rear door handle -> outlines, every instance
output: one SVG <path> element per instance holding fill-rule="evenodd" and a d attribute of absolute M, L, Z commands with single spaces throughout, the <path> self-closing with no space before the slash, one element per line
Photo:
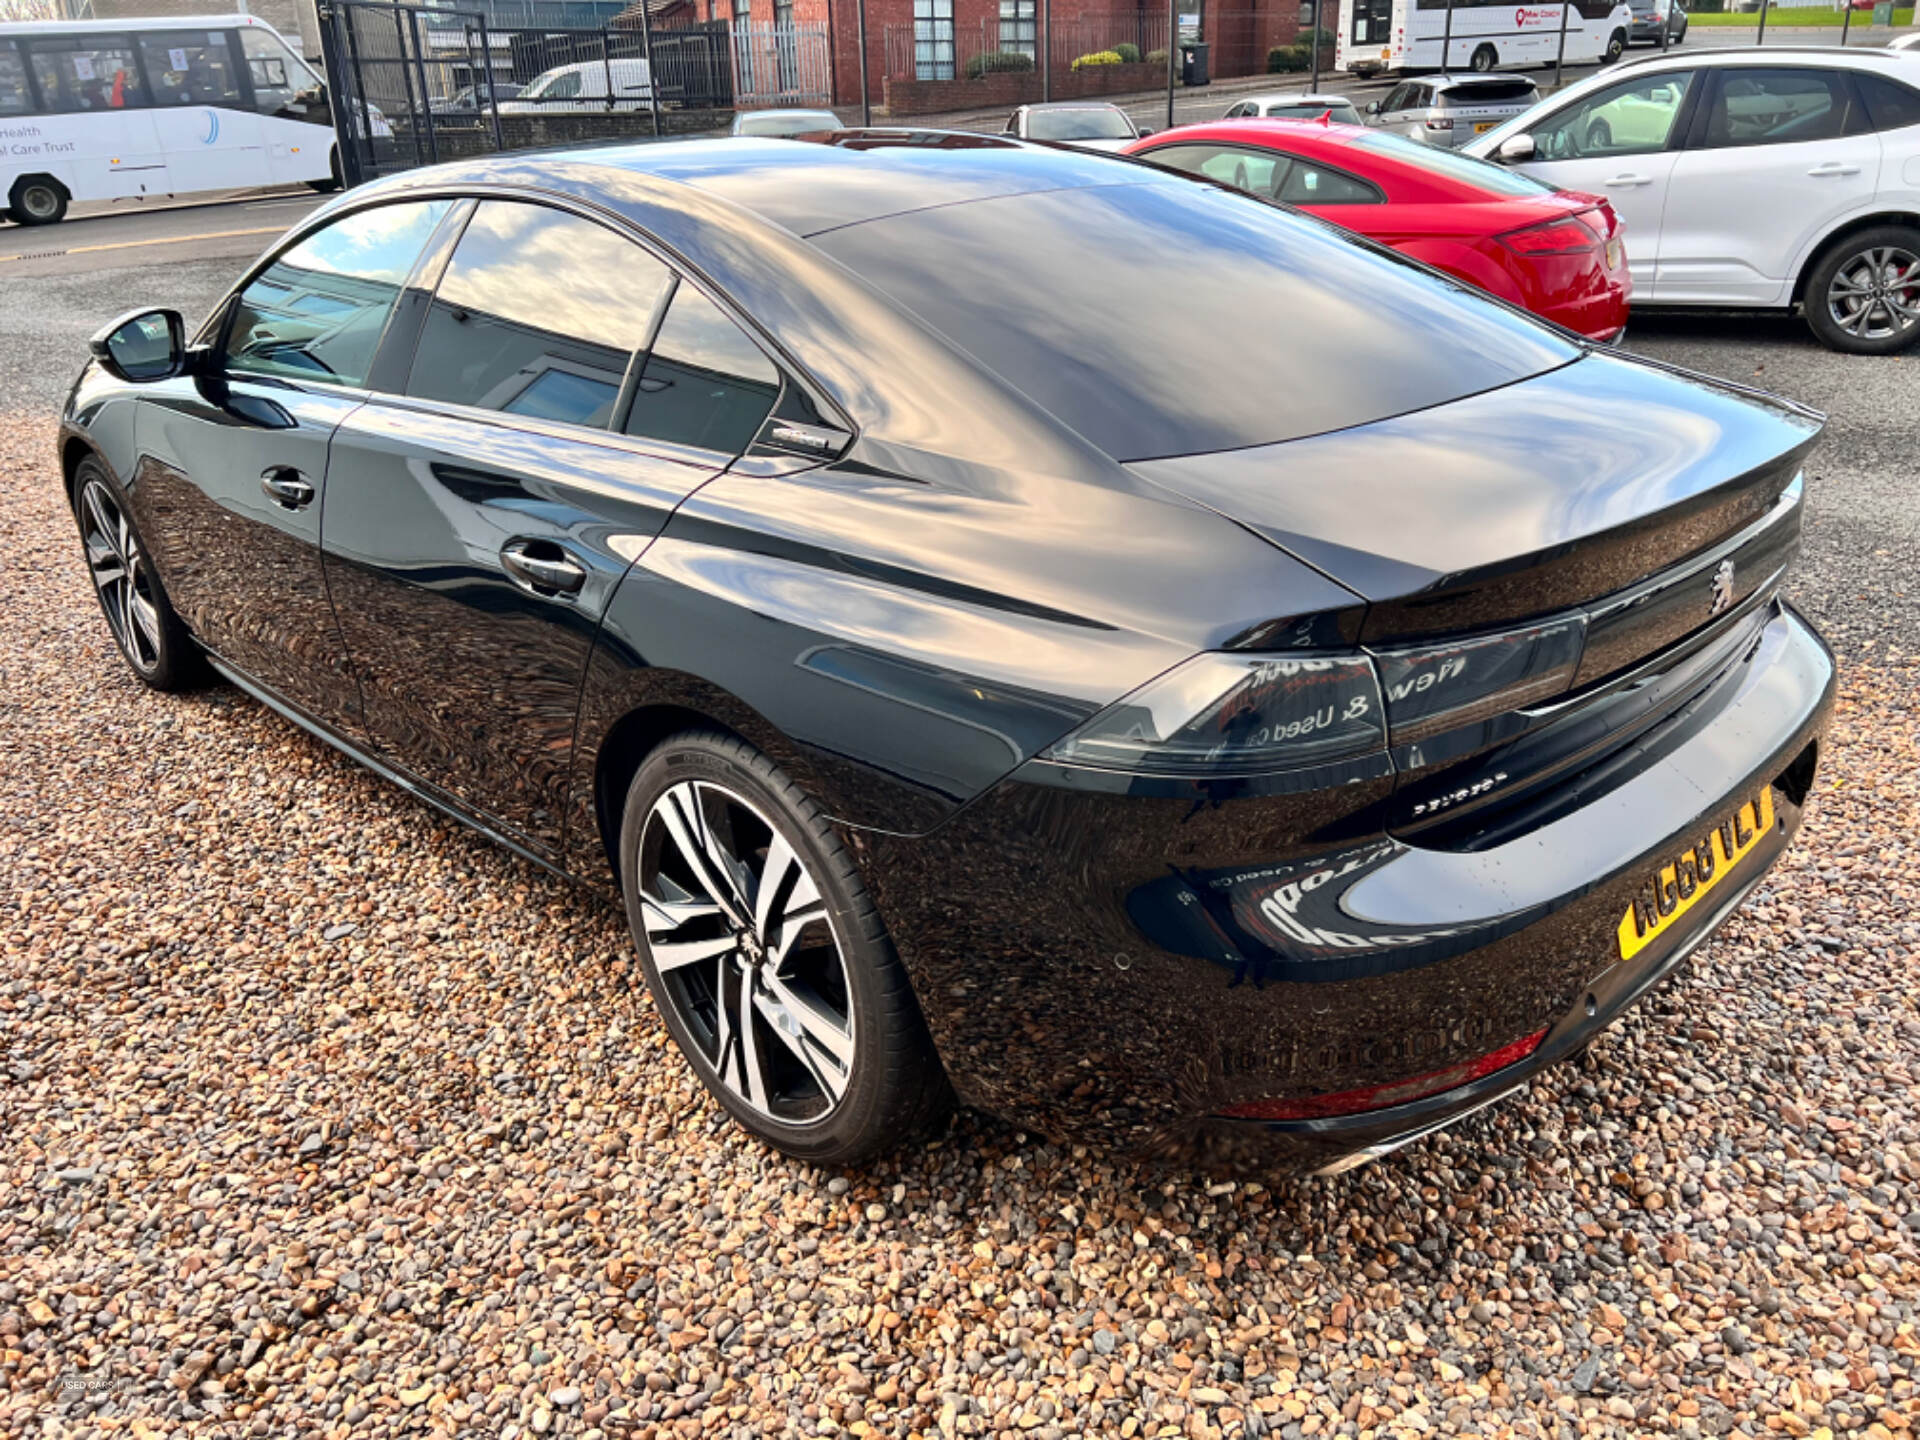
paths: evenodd
<path fill-rule="evenodd" d="M 504 545 L 500 553 L 505 570 L 522 586 L 544 596 L 576 593 L 583 587 L 587 571 L 552 541 L 532 540 L 513 540 Z"/>
<path fill-rule="evenodd" d="M 298 471 L 290 467 L 270 467 L 261 476 L 261 488 L 275 503 L 288 510 L 298 510 L 311 503 L 316 495 L 315 487 Z"/>
<path fill-rule="evenodd" d="M 1806 173 L 1812 177 L 1848 176 L 1858 174 L 1861 167 L 1830 160 L 1811 169 Z"/>
<path fill-rule="evenodd" d="M 1603 182 L 1607 187 L 1621 187 L 1646 185 L 1652 183 L 1652 176 L 1628 172 L 1608 179 Z"/>

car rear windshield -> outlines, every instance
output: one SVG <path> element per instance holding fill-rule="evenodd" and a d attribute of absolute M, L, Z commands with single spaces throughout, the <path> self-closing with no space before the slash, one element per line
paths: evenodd
<path fill-rule="evenodd" d="M 1354 138 L 1353 143 L 1447 180 L 1463 183 L 1489 193 L 1507 197 L 1534 197 L 1555 192 L 1554 187 L 1513 170 L 1459 152 L 1419 143 L 1386 131 L 1374 130 Z"/>
<path fill-rule="evenodd" d="M 1110 456 L 1127 461 L 1240 448 L 1363 424 L 1504 385 L 1567 363 L 1579 353 L 1553 332 L 1438 275 L 1359 243 L 1338 228 L 1229 190 L 1181 179 L 1033 193 L 915 211 L 819 233 L 813 242 Z"/>
<path fill-rule="evenodd" d="M 1132 139 L 1136 133 L 1126 116 L 1113 108 L 1090 108 L 1062 110 L 1037 110 L 1030 113 L 1028 119 L 1028 138 L 1042 141 L 1059 142 L 1094 139 Z"/>
<path fill-rule="evenodd" d="M 1443 107 L 1464 107 L 1516 103 L 1531 103 L 1538 99 L 1537 89 L 1533 82 L 1524 79 L 1511 81 L 1501 80 L 1451 87 L 1440 92 L 1437 103 Z"/>

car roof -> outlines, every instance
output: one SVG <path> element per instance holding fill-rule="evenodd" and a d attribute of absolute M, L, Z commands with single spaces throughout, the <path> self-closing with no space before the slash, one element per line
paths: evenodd
<path fill-rule="evenodd" d="M 1642 56 L 1624 58 L 1604 74 L 1628 68 L 1639 69 L 1667 63 L 1695 69 L 1703 65 L 1776 65 L 1787 59 L 1803 64 L 1816 57 L 1823 64 L 1837 64 L 1871 68 L 1907 66 L 1915 58 L 1912 53 L 1874 46 L 1798 45 L 1782 44 L 1763 46 L 1720 47 L 1687 51 L 1684 56 L 1678 50 L 1654 51 Z"/>
<path fill-rule="evenodd" d="M 1034 103 L 1019 107 L 1031 111 L 1098 110 L 1118 110 L 1122 108 L 1109 102 L 1093 100 L 1071 100 L 1065 101 Z"/>
<path fill-rule="evenodd" d="M 1537 88 L 1536 83 L 1531 78 L 1509 72 L 1495 72 L 1493 73 L 1460 75 L 1438 74 L 1424 77 L 1441 88 L 1469 88 L 1495 84 L 1508 84 L 1519 82 Z"/>
<path fill-rule="evenodd" d="M 1351 98 L 1343 95 L 1322 93 L 1273 92 L 1244 96 L 1243 100 L 1263 104 L 1276 104 L 1280 103 L 1309 105 L 1330 104 L 1352 104 Z"/>

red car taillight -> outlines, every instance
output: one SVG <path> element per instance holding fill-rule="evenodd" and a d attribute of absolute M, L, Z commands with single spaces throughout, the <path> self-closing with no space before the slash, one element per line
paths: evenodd
<path fill-rule="evenodd" d="M 1305 1097 L 1257 1101 L 1229 1106 L 1218 1113 L 1227 1118 L 1274 1121 L 1322 1119 L 1389 1108 L 1461 1087 L 1525 1059 L 1541 1046 L 1548 1032 L 1544 1029 L 1483 1056 L 1437 1071 L 1381 1085 Z"/>
<path fill-rule="evenodd" d="M 1590 210 L 1540 223 L 1498 236 L 1500 242 L 1515 253 L 1527 257 L 1589 253 L 1605 243 L 1604 221 L 1598 211 Z"/>

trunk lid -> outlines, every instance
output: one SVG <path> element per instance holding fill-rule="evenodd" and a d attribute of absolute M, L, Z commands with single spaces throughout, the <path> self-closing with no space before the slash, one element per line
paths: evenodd
<path fill-rule="evenodd" d="M 1767 514 L 1790 482 L 1821 429 L 1821 416 L 1774 397 L 1627 357 L 1595 353 L 1546 374 L 1410 414 L 1274 445 L 1131 464 L 1130 470 L 1238 521 L 1369 601 L 1362 642 L 1381 646 L 1495 629 L 1600 601 L 1717 544 Z"/>

